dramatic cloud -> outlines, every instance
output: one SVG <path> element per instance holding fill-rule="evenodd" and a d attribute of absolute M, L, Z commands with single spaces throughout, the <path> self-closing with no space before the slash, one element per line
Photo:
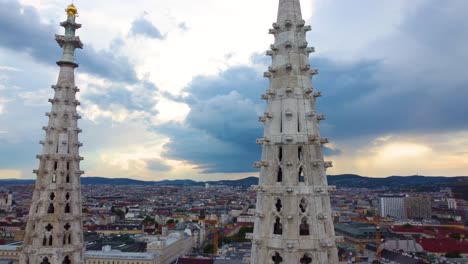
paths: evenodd
<path fill-rule="evenodd" d="M 171 140 L 165 147 L 165 156 L 172 159 L 186 160 L 197 165 L 199 169 L 206 173 L 224 172 L 226 173 L 254 171 L 251 164 L 259 158 L 260 147 L 255 144 L 255 139 L 262 136 L 262 128 L 257 119 L 264 107 L 259 98 L 261 91 L 266 89 L 267 82 L 263 80 L 260 73 L 248 67 L 238 67 L 226 71 L 215 77 L 197 77 L 186 90 L 190 95 L 186 100 L 191 109 L 184 124 L 169 124 L 157 127 L 156 130 L 167 134 Z"/>
<path fill-rule="evenodd" d="M 53 58 L 59 59 L 61 55 L 61 50 L 55 42 L 53 36 L 58 33 L 55 26 L 48 24 L 42 22 L 36 9 L 29 6 L 23 6 L 15 0 L 2 0 L 0 3 L 0 39 L 0 46 L 19 52 L 24 52 L 29 54 L 37 60 L 43 63 L 51 65 L 54 63 Z M 81 65 L 80 70 L 92 74 L 117 81 L 134 82 L 137 80 L 136 73 L 126 57 L 120 57 L 108 51 L 97 51 L 91 46 L 86 45 L 84 51 L 77 51 L 77 60 Z"/>
<path fill-rule="evenodd" d="M 148 20 L 144 17 L 141 17 L 133 22 L 131 27 L 130 34 L 135 36 L 138 35 L 146 36 L 147 37 L 157 39 L 162 39 L 166 38 L 161 33 L 156 26 L 155 26 Z"/>

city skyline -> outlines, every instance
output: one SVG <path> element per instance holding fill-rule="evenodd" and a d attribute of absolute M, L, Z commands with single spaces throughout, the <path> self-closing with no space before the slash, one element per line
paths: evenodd
<path fill-rule="evenodd" d="M 264 53 L 273 39 L 264 33 L 275 19 L 275 5 L 264 0 L 253 3 L 243 0 L 231 5 L 226 1 L 204 1 L 194 4 L 189 1 L 159 1 L 155 3 L 141 0 L 136 4 L 110 4 L 109 0 L 96 3 L 75 2 L 82 15 L 77 19 L 86 26 L 80 32 L 86 49 L 77 53 L 77 61 L 83 66 L 77 69 L 77 83 L 81 90 L 83 136 L 83 166 L 87 176 L 128 177 L 146 180 L 179 179 L 215 180 L 222 178 L 240 178 L 258 174 L 251 164 L 259 158 L 260 149 L 254 140 L 262 135 L 262 127 L 255 117 L 263 114 L 264 104 L 258 96 L 269 84 L 261 75 L 268 67 L 268 60 Z M 465 176 L 468 172 L 468 127 L 464 120 L 467 77 L 463 75 L 462 63 L 468 54 L 463 44 L 468 42 L 468 35 L 462 30 L 468 22 L 462 11 L 468 4 L 458 0 L 435 6 L 432 1 L 388 1 L 377 4 L 365 0 L 363 5 L 316 0 L 303 2 L 304 19 L 314 28 L 307 39 L 318 51 L 311 61 L 312 66 L 319 69 L 316 86 L 325 96 L 318 105 L 318 111 L 329 117 L 322 125 L 322 135 L 332 140 L 325 155 L 336 164 L 329 174 L 354 173 L 369 176 L 414 175 Z M 0 145 L 0 178 L 33 178 L 32 169 L 38 166 L 34 157 L 40 148 L 38 142 L 44 136 L 40 128 L 46 124 L 47 99 L 54 94 L 49 85 L 57 78 L 53 59 L 60 59 L 60 52 L 52 38 L 59 30 L 56 24 L 63 15 L 63 2 L 54 0 L 40 1 L 0 0 Z"/>

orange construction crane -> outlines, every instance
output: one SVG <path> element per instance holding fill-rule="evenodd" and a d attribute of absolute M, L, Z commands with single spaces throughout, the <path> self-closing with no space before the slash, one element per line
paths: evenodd
<path fill-rule="evenodd" d="M 377 210 L 376 208 L 375 215 L 372 220 L 367 219 L 367 218 L 356 216 L 349 217 L 353 220 L 369 224 L 374 225 L 376 230 L 375 232 L 376 254 L 376 260 L 380 261 L 381 257 L 381 245 L 382 239 L 381 241 L 380 216 L 378 208 Z"/>

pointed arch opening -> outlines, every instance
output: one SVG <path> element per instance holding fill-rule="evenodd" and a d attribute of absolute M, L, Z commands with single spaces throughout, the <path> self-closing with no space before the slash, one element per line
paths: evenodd
<path fill-rule="evenodd" d="M 305 181 L 304 170 L 302 166 L 301 166 L 299 170 L 298 177 L 298 182 L 300 183 L 304 183 Z"/>
<path fill-rule="evenodd" d="M 281 219 L 278 217 L 277 216 L 275 220 L 273 234 L 278 235 L 282 235 L 283 231 L 283 226 L 281 222 Z"/>
<path fill-rule="evenodd" d="M 68 202 L 65 206 L 65 208 L 64 212 L 66 213 L 70 213 L 71 211 L 70 205 Z"/>
<path fill-rule="evenodd" d="M 50 200 L 52 200 L 52 202 L 55 198 L 55 194 L 53 191 L 50 195 Z"/>
<path fill-rule="evenodd" d="M 309 236 L 310 234 L 310 226 L 308 221 L 306 217 L 303 217 L 300 224 L 299 230 L 300 236 Z"/>
<path fill-rule="evenodd" d="M 66 178 L 66 183 L 70 183 L 70 173 L 67 173 Z"/>
<path fill-rule="evenodd" d="M 63 261 L 62 264 L 71 264 L 72 263 L 69 257 L 70 256 L 66 256 Z"/>
<path fill-rule="evenodd" d="M 66 200 L 69 200 L 70 198 L 70 193 L 66 193 L 66 197 L 65 195 Z"/>
<path fill-rule="evenodd" d="M 50 203 L 47 211 L 49 215 L 50 214 L 52 214 L 56 211 L 55 210 L 53 203 Z"/>
<path fill-rule="evenodd" d="M 283 174 L 282 169 L 283 168 L 279 167 L 277 173 L 277 182 L 279 183 L 283 181 Z"/>
<path fill-rule="evenodd" d="M 41 263 L 39 264 L 50 264 L 48 257 L 44 257 Z"/>
<path fill-rule="evenodd" d="M 301 161 L 302 161 L 303 157 L 303 149 L 300 145 L 298 148 L 298 160 Z"/>

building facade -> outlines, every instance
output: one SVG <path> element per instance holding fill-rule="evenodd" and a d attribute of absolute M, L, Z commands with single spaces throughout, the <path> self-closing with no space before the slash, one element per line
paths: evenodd
<path fill-rule="evenodd" d="M 84 262 L 83 234 L 80 177 L 83 173 L 80 169 L 80 163 L 79 148 L 81 144 L 78 140 L 78 135 L 81 131 L 77 125 L 77 121 L 80 117 L 77 113 L 77 107 L 79 103 L 76 98 L 76 94 L 79 90 L 75 85 L 74 71 L 78 66 L 74 58 L 75 49 L 84 47 L 75 31 L 82 26 L 76 23 L 77 9 L 71 4 L 66 10 L 68 19 L 60 24 L 65 30 L 65 35 L 56 35 L 56 41 L 63 50 L 63 56 L 57 63 L 60 68 L 57 84 L 52 86 L 55 93 L 53 98 L 48 100 L 52 105 L 51 113 L 45 113 L 49 118 L 48 126 L 43 127 L 46 133 L 45 140 L 40 142 L 43 146 L 42 154 L 37 156 L 40 162 L 38 169 L 34 171 L 37 175 L 36 184 L 30 209 L 20 261 L 20 264 L 80 264 Z"/>
<path fill-rule="evenodd" d="M 397 219 L 402 219 L 406 218 L 405 214 L 404 201 L 405 196 L 403 195 L 385 195 L 379 197 L 380 208 L 379 212 L 381 217 L 389 217 Z"/>
<path fill-rule="evenodd" d="M 267 101 L 267 111 L 258 120 L 264 124 L 264 137 L 256 141 L 263 147 L 261 161 L 255 163 L 255 167 L 260 168 L 260 177 L 259 184 L 256 188 L 257 192 L 256 215 L 251 260 L 252 264 L 307 263 L 338 263 L 336 240 L 341 239 L 335 236 L 330 201 L 330 192 L 335 189 L 327 185 L 326 168 L 331 167 L 331 162 L 324 162 L 322 147 L 329 140 L 320 136 L 318 123 L 326 117 L 316 112 L 316 99 L 321 96 L 312 83 L 312 76 L 317 74 L 318 70 L 312 69 L 309 60 L 309 54 L 315 50 L 307 45 L 306 34 L 311 29 L 302 18 L 300 0 L 279 0 L 278 18 L 270 32 L 276 38 L 267 54 L 272 57 L 272 65 L 264 76 L 270 79 L 270 87 L 261 98 Z"/>
<path fill-rule="evenodd" d="M 405 197 L 404 200 L 405 218 L 417 220 L 430 220 L 432 215 L 431 198 L 430 196 L 415 196 L 413 197 Z"/>

